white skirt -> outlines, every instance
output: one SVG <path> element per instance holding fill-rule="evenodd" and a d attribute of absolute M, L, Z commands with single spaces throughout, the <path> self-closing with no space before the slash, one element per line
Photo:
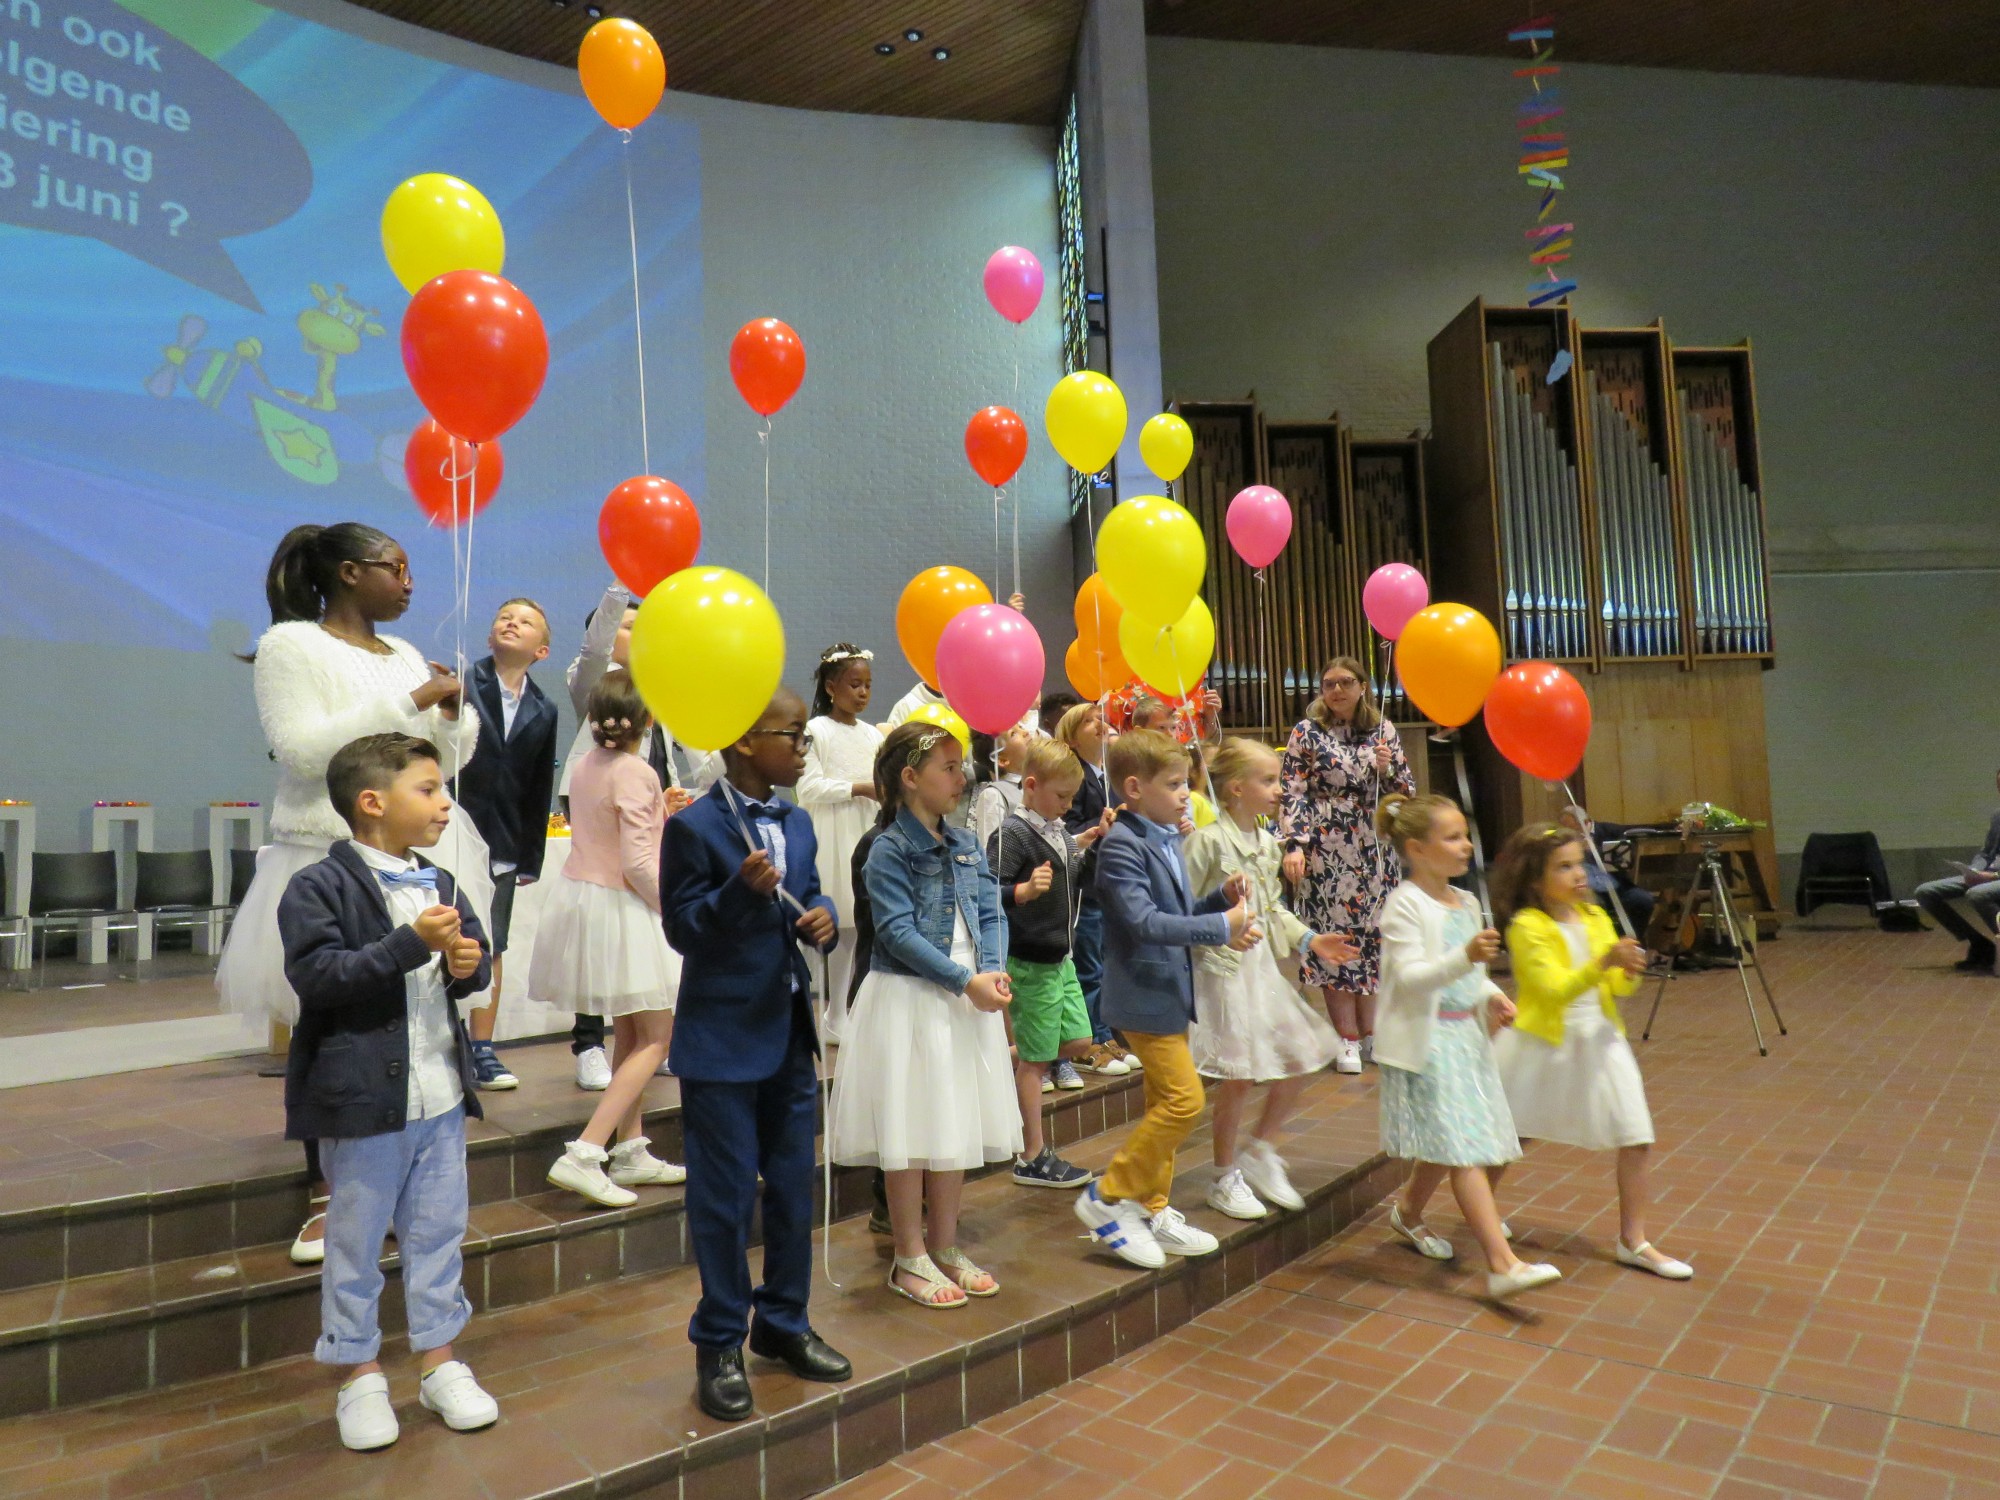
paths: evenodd
<path fill-rule="evenodd" d="M 1571 1003 L 1564 1013 L 1564 1039 L 1560 1047 L 1509 1027 L 1494 1042 L 1495 1060 L 1518 1135 L 1524 1140 L 1546 1140 L 1599 1151 L 1653 1143 L 1655 1135 L 1641 1076 L 1630 1045 L 1604 1013 L 1596 990 Z"/>
<path fill-rule="evenodd" d="M 811 806 L 807 809 L 813 825 L 817 848 L 816 866 L 821 890 L 835 904 L 838 923 L 844 930 L 850 926 L 853 918 L 852 856 L 860 840 L 876 820 L 876 803 L 865 799 L 854 798 L 842 803 Z"/>
<path fill-rule="evenodd" d="M 1217 1079 L 1266 1081 L 1304 1076 L 1325 1069 L 1338 1050 L 1339 1038 L 1320 1007 L 1308 1001 L 1288 979 L 1267 940 L 1241 955 L 1234 974 L 1220 974 L 1197 960 L 1194 977 L 1195 1016 L 1189 1039 L 1193 1063 L 1201 1076 Z"/>
<path fill-rule="evenodd" d="M 616 1016 L 648 1011 L 672 1011 L 676 1000 L 681 967 L 679 956 L 667 945 L 661 919 L 634 891 L 558 875 L 547 897 L 529 966 L 528 995 L 533 1000 L 578 1014 Z"/>
<path fill-rule="evenodd" d="M 215 975 L 224 1010 L 244 1016 L 266 1018 L 287 1026 L 295 1026 L 299 1013 L 299 999 L 284 974 L 284 955 L 277 922 L 278 905 L 293 875 L 327 857 L 329 843 L 282 841 L 262 846 L 257 852 L 255 872 L 236 913 Z"/>
<path fill-rule="evenodd" d="M 1019 1107 L 1002 1014 L 981 1012 L 965 997 L 918 978 L 872 971 L 864 979 L 848 1017 L 832 1093 L 827 1150 L 839 1164 L 939 1171 L 967 1170 L 1015 1158 L 1024 1143 Z"/>

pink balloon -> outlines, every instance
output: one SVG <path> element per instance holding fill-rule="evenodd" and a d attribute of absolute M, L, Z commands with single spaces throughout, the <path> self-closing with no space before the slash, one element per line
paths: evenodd
<path fill-rule="evenodd" d="M 939 687 L 949 704 L 972 729 L 997 736 L 1019 722 L 1041 693 L 1045 671 L 1044 648 L 1032 624 L 1018 611 L 1000 603 L 970 606 L 953 617 L 940 636 L 936 656 Z"/>
<path fill-rule="evenodd" d="M 1243 560 L 1254 568 L 1264 568 L 1281 553 L 1293 529 L 1292 510 L 1286 498 L 1276 489 L 1262 485 L 1253 485 L 1239 492 L 1231 501 L 1226 514 L 1226 531 L 1232 547 Z"/>
<path fill-rule="evenodd" d="M 989 302 L 1002 317 L 1016 324 L 1024 323 L 1036 310 L 1043 292 L 1044 276 L 1041 264 L 1032 252 L 1017 246 L 1003 246 L 990 257 L 984 269 L 984 289 Z"/>
<path fill-rule="evenodd" d="M 1424 578 L 1415 568 L 1403 563 L 1388 563 L 1376 569 L 1365 583 L 1362 598 L 1364 611 L 1370 623 L 1377 632 L 1390 641 L 1398 640 L 1409 620 L 1429 604 L 1428 586 Z"/>

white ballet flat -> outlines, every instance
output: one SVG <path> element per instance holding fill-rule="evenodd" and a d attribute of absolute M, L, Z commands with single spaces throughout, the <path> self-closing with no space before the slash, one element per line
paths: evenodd
<path fill-rule="evenodd" d="M 1621 1237 L 1615 1245 L 1615 1257 L 1620 1264 L 1643 1270 L 1665 1279 L 1676 1280 L 1689 1280 L 1695 1272 L 1690 1265 L 1659 1252 L 1647 1242 L 1628 1250 Z"/>

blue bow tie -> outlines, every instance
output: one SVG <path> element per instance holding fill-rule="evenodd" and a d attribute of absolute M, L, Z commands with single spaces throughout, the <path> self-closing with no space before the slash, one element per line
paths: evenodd
<path fill-rule="evenodd" d="M 782 822 L 786 810 L 780 805 L 753 803 L 746 803 L 746 808 L 755 820 L 770 822 Z"/>
<path fill-rule="evenodd" d="M 438 885 L 436 867 L 425 866 L 408 871 L 388 871 L 377 868 L 375 873 L 382 884 L 390 888 L 407 887 L 421 887 L 435 892 Z"/>

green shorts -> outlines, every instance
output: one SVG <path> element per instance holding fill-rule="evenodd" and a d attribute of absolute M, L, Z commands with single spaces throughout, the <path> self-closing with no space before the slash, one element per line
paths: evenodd
<path fill-rule="evenodd" d="M 1093 1034 L 1084 997 L 1071 957 L 1066 956 L 1057 964 L 1037 963 L 1009 956 L 1006 965 L 1014 994 L 1010 1009 L 1018 1055 L 1024 1062 L 1053 1063 L 1065 1042 L 1088 1042 Z"/>

